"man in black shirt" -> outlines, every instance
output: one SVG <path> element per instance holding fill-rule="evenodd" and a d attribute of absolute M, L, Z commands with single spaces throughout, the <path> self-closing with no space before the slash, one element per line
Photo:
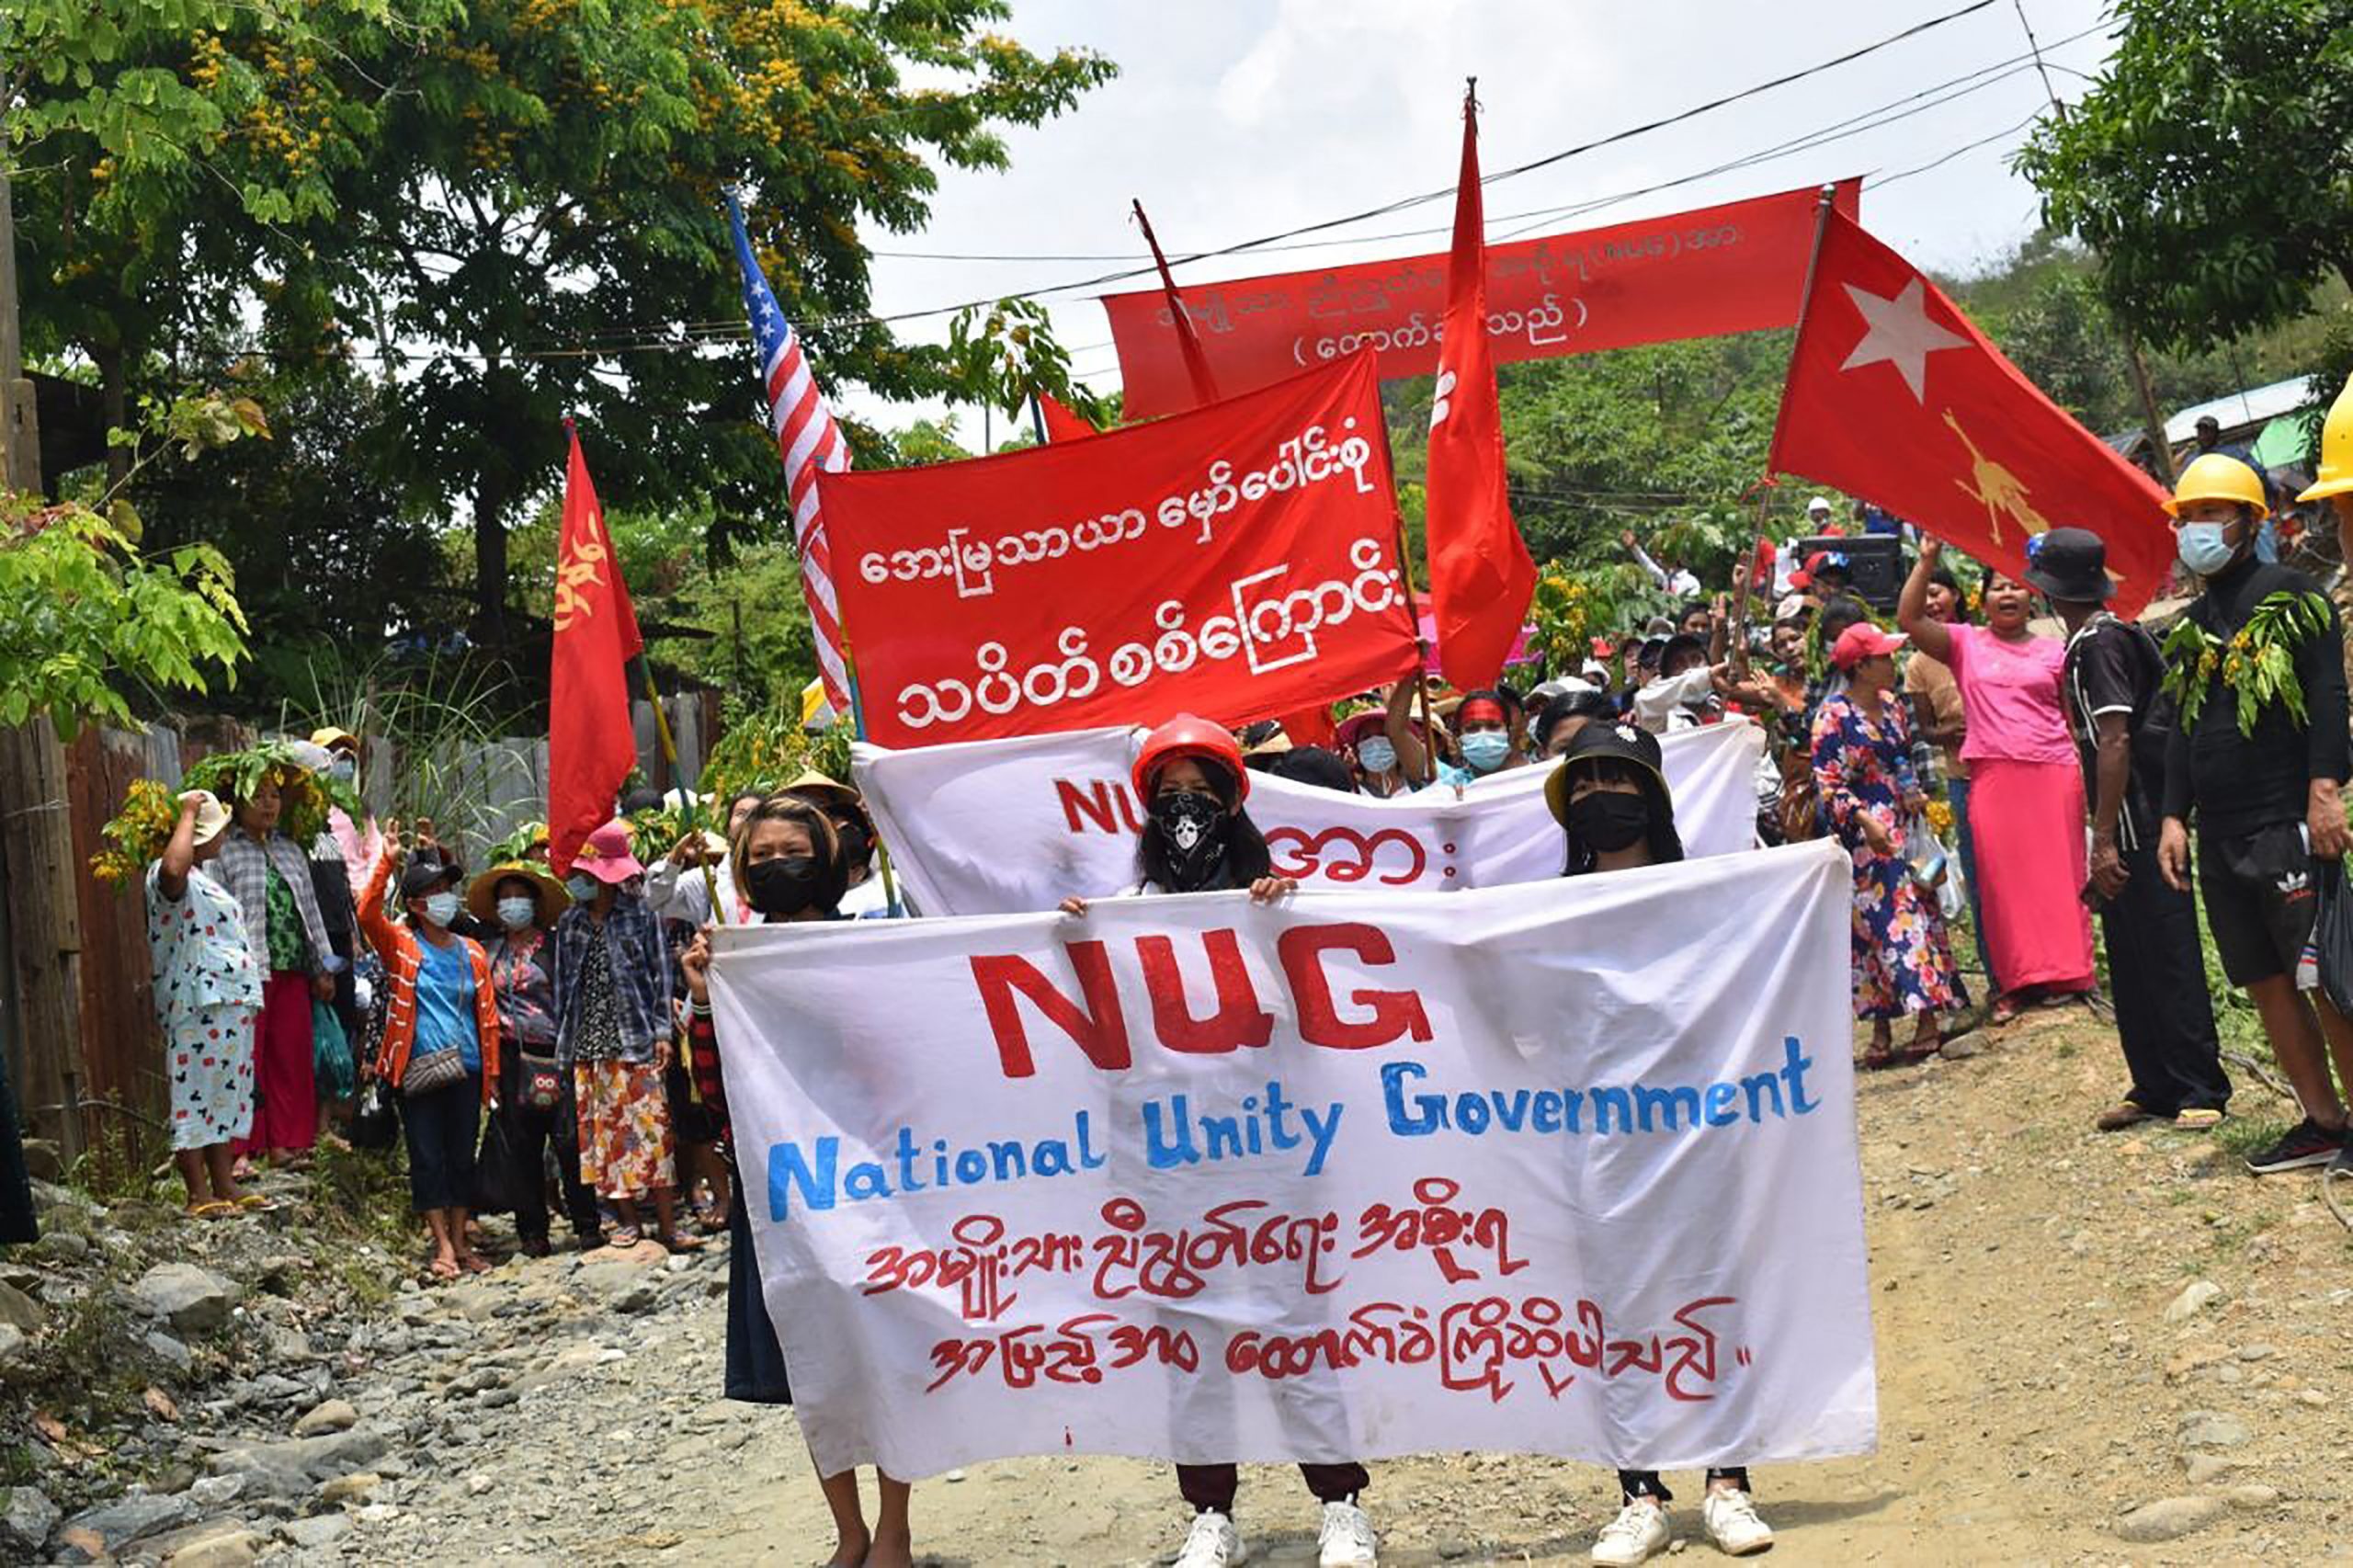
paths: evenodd
<path fill-rule="evenodd" d="M 2307 636 L 2283 629 L 2305 711 L 2302 722 L 2276 697 L 2241 731 L 2237 687 L 2217 659 L 2190 718 L 2177 727 L 2168 743 L 2158 862 L 2167 883 L 2187 890 L 2189 866 L 2188 820 L 2196 814 L 2206 916 L 2228 979 L 2247 990 L 2305 1116 L 2276 1146 L 2249 1156 L 2249 1167 L 2260 1175 L 2331 1164 L 2346 1150 L 2346 1111 L 2329 1073 L 2329 1055 L 2353 1083 L 2353 1027 L 2315 990 L 2318 1020 L 2299 992 L 2317 979 L 2299 974 L 2316 912 L 2315 869 L 2341 858 L 2349 844 L 2339 788 L 2349 771 L 2347 691 L 2338 617 L 2322 599 L 2323 629 Z M 2252 550 L 2265 509 L 2261 480 L 2245 465 L 2214 453 L 2189 465 L 2170 501 L 2181 562 L 2204 583 L 2188 615 L 2220 649 L 2274 596 L 2318 596 L 2318 585 L 2301 573 L 2256 560 Z"/>
<path fill-rule="evenodd" d="M 2209 1129 L 2221 1120 L 2232 1087 L 2220 1064 L 2218 1036 L 2204 978 L 2195 900 L 2160 876 L 2156 857 L 2170 704 L 2161 692 L 2164 661 L 2154 640 L 2141 627 L 2120 620 L 2104 607 L 2112 591 L 2102 540 L 2086 529 L 2061 527 L 2031 540 L 2026 580 L 2052 600 L 2068 632 L 2061 696 L 2083 766 L 2094 837 L 2086 900 L 2099 913 L 2120 1038 L 2132 1084 L 2121 1100 L 2095 1120 L 2100 1131 L 2118 1131 L 2148 1119 L 2167 1119 L 2187 1130 Z"/>

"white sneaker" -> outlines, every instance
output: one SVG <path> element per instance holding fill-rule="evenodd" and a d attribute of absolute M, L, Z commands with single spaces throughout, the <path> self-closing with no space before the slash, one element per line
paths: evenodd
<path fill-rule="evenodd" d="M 1373 1568 L 1377 1562 L 1378 1537 L 1366 1513 L 1351 1501 L 1336 1501 L 1324 1504 L 1323 1520 L 1318 1539 L 1318 1568 Z"/>
<path fill-rule="evenodd" d="M 1633 1568 L 1669 1545 L 1671 1534 L 1664 1507 L 1648 1499 L 1639 1498 L 1628 1501 L 1618 1517 L 1602 1531 L 1590 1551 L 1590 1561 L 1606 1568 Z"/>
<path fill-rule="evenodd" d="M 1773 1531 L 1758 1515 L 1750 1495 L 1746 1491 L 1710 1488 L 1702 1506 L 1702 1520 L 1707 1532 L 1718 1548 L 1729 1555 L 1743 1556 L 1766 1551 L 1774 1544 Z"/>
<path fill-rule="evenodd" d="M 1247 1548 L 1229 1517 L 1212 1510 L 1197 1513 L 1184 1546 L 1174 1561 L 1175 1568 L 1239 1568 L 1248 1561 Z"/>

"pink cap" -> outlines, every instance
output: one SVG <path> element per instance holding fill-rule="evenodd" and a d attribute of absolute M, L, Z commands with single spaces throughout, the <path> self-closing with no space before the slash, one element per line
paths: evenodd
<path fill-rule="evenodd" d="M 571 869 L 608 884 L 619 884 L 644 872 L 644 868 L 633 855 L 631 832 L 626 823 L 616 819 L 591 832 L 575 858 Z"/>
<path fill-rule="evenodd" d="M 1851 670 L 1863 659 L 1890 653 L 1905 645 L 1908 639 L 1903 635 L 1886 632 L 1868 620 L 1849 627 L 1838 636 L 1830 654 L 1831 663 L 1841 670 Z"/>

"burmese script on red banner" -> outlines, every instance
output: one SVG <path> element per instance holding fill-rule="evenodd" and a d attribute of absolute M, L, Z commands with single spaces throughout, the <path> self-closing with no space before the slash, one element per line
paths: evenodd
<path fill-rule="evenodd" d="M 1415 629 L 1396 554 L 1397 519 L 1371 355 L 1365 353 L 1198 412 L 1073 443 L 923 469 L 828 474 L 821 480 L 839 594 L 872 741 L 901 747 L 1161 720 L 1188 710 L 1236 724 L 1307 707 L 1403 676 L 1415 662 Z"/>

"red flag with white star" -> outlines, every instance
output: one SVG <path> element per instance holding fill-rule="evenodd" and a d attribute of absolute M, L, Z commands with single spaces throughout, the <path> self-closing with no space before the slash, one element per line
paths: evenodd
<path fill-rule="evenodd" d="M 1910 264 L 1842 214 L 1831 211 L 1825 225 L 1776 428 L 1769 467 L 1836 487 L 1917 524 L 1929 533 L 2015 577 L 2025 570 L 2029 540 L 2052 527 L 2080 526 L 2103 538 L 2119 616 L 2136 615 L 2162 586 L 2176 552 L 2157 483 L 2057 406 L 2003 355 L 1948 298 Z"/>

